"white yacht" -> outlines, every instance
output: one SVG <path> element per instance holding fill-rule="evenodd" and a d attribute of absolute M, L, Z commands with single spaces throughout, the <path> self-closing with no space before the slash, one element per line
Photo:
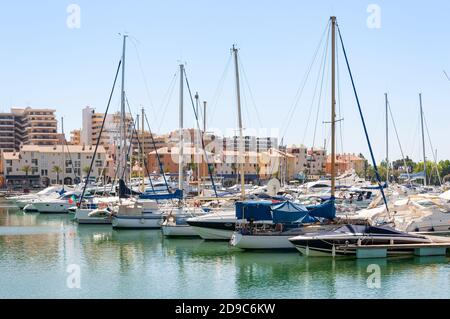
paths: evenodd
<path fill-rule="evenodd" d="M 62 186 L 50 186 L 39 192 L 32 194 L 26 194 L 17 196 L 9 197 L 8 200 L 12 201 L 15 205 L 22 209 L 27 205 L 37 200 L 48 197 L 52 198 L 56 198 L 60 196 L 62 188 Z"/>
<path fill-rule="evenodd" d="M 154 229 L 161 228 L 161 224 L 163 220 L 163 211 L 158 207 L 158 203 L 154 200 L 140 199 L 122 199 L 115 209 L 116 210 L 112 218 L 112 227 L 118 229 Z"/>
<path fill-rule="evenodd" d="M 118 203 L 119 199 L 118 197 L 98 197 L 91 199 L 93 200 L 87 203 L 83 203 L 82 208 L 75 207 L 75 215 L 74 219 L 80 224 L 111 224 L 113 209 L 114 205 Z M 70 207 L 69 211 L 73 209 Z"/>
<path fill-rule="evenodd" d="M 66 192 L 57 198 L 51 199 L 42 199 L 38 201 L 33 202 L 34 208 L 40 213 L 68 213 L 69 209 L 75 205 L 80 196 L 80 192 Z"/>
<path fill-rule="evenodd" d="M 188 218 L 186 222 L 190 225 L 197 235 L 206 240 L 230 240 L 236 227 L 236 220 L 237 222 L 236 214 L 234 208 L 217 211 L 213 211 L 202 216 Z"/>

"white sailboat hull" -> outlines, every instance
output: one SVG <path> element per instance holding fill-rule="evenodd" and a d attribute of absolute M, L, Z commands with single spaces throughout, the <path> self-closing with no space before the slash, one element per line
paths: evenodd
<path fill-rule="evenodd" d="M 97 217 L 89 216 L 89 214 L 94 210 L 90 209 L 78 209 L 75 213 L 75 219 L 78 223 L 79 224 L 105 224 L 110 225 L 111 223 L 111 218 L 105 217 Z"/>
<path fill-rule="evenodd" d="M 198 235 L 196 231 L 191 226 L 187 225 L 162 225 L 161 227 L 163 235 L 169 237 L 198 237 Z"/>
<path fill-rule="evenodd" d="M 154 214 L 154 216 L 143 215 L 139 216 L 113 216 L 112 220 L 112 224 L 113 228 L 120 229 L 157 229 L 161 228 L 162 219 L 162 215 L 158 214 Z"/>
<path fill-rule="evenodd" d="M 230 240 L 232 236 L 234 231 L 232 230 L 228 230 L 211 228 L 203 227 L 191 226 L 192 228 L 196 233 L 198 235 L 203 239 L 208 240 Z"/>

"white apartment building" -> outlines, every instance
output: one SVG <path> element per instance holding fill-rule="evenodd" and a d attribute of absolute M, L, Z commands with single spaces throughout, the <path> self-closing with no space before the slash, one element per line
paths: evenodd
<path fill-rule="evenodd" d="M 80 182 L 82 177 L 87 175 L 94 153 L 95 146 L 71 145 L 57 145 L 49 146 L 23 145 L 19 151 L 9 152 L 3 152 L 2 165 L 7 186 L 23 185 L 26 183 L 39 186 L 52 184 L 71 184 Z M 108 159 L 104 146 L 99 146 L 91 173 L 92 177 L 96 178 L 104 175 Z"/>
<path fill-rule="evenodd" d="M 101 128 L 105 114 L 96 112 L 94 108 L 87 106 L 82 111 L 82 127 L 80 135 L 80 144 L 89 145 L 96 145 L 97 140 L 99 137 Z M 116 112 L 117 113 L 107 114 L 104 127 L 100 139 L 100 144 L 108 151 L 112 145 L 119 145 L 120 137 L 120 113 Z M 133 127 L 132 124 L 133 119 L 130 114 L 126 114 L 126 121 L 127 129 L 130 133 Z"/>

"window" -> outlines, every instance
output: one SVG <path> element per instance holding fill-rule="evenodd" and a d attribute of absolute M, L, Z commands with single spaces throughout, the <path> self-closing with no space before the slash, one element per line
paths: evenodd
<path fill-rule="evenodd" d="M 6 165 L 8 166 L 12 166 L 12 160 L 6 160 Z"/>
<path fill-rule="evenodd" d="M 66 172 L 67 174 L 71 174 L 72 172 L 72 168 L 68 168 L 70 167 L 66 168 Z"/>
<path fill-rule="evenodd" d="M 97 154 L 97 159 L 100 160 L 101 158 L 101 154 Z"/>
<path fill-rule="evenodd" d="M 103 166 L 103 162 L 100 160 L 96 160 L 95 163 L 96 167 L 100 167 Z"/>
<path fill-rule="evenodd" d="M 48 175 L 48 171 L 46 169 L 42 169 L 41 171 L 41 175 L 43 176 L 47 176 Z"/>
<path fill-rule="evenodd" d="M 7 174 L 11 174 L 12 172 L 12 167 L 8 167 L 7 166 L 6 171 Z"/>
<path fill-rule="evenodd" d="M 66 166 L 71 166 L 72 165 L 72 161 L 70 160 L 66 160 L 65 165 Z"/>
<path fill-rule="evenodd" d="M 75 161 L 74 165 L 75 164 L 74 166 L 77 168 L 80 168 L 81 166 L 81 162 L 79 161 Z"/>
<path fill-rule="evenodd" d="M 78 159 L 81 159 L 81 153 L 78 153 L 77 156 Z"/>
<path fill-rule="evenodd" d="M 38 164 L 38 159 L 32 159 L 31 162 L 31 164 L 37 166 Z"/>
<path fill-rule="evenodd" d="M 31 172 L 32 175 L 34 175 L 38 173 L 38 168 L 36 167 L 32 167 Z"/>

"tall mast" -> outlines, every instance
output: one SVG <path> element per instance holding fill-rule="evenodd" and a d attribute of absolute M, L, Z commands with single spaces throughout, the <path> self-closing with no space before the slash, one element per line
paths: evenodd
<path fill-rule="evenodd" d="M 385 102 L 386 128 L 386 182 L 389 182 L 389 167 L 390 169 L 389 162 L 389 145 L 388 126 L 388 96 L 386 92 L 385 94 Z"/>
<path fill-rule="evenodd" d="M 197 195 L 200 195 L 200 165 L 201 161 L 200 160 L 201 158 L 199 154 L 200 154 L 200 145 L 201 131 L 197 129 L 197 134 L 194 134 L 195 138 L 195 150 L 194 155 L 197 171 L 196 173 L 197 177 Z M 196 118 L 198 126 L 197 127 L 201 126 L 198 122 L 199 116 L 199 96 L 197 91 L 195 95 L 196 105 Z M 195 128 L 194 131 L 195 133 Z"/>
<path fill-rule="evenodd" d="M 205 133 L 206 135 L 206 110 L 207 102 L 205 101 L 203 101 L 203 132 L 202 139 L 204 135 Z M 205 164 L 203 166 L 203 173 L 202 171 L 203 176 L 206 176 L 208 168 L 208 164 L 205 156 Z M 212 184 L 212 181 L 211 182 Z"/>
<path fill-rule="evenodd" d="M 62 174 L 62 184 L 64 188 L 65 173 L 66 171 L 66 160 L 64 148 L 65 145 L 63 145 L 62 148 L 63 157 Z M 61 118 L 61 129 L 64 140 L 65 143 L 64 126 L 64 120 L 62 116 Z M 59 184 L 59 181 L 57 181 L 57 184 Z"/>
<path fill-rule="evenodd" d="M 120 125 L 121 130 L 120 143 L 120 161 L 121 167 L 124 171 L 124 179 L 127 180 L 128 175 L 127 168 L 127 144 L 126 139 L 127 135 L 126 130 L 126 123 L 125 100 L 125 63 L 126 41 L 127 35 L 123 35 L 123 41 L 122 64 L 122 73 L 121 96 L 121 111 L 120 118 L 121 116 Z"/>
<path fill-rule="evenodd" d="M 145 148 L 144 147 L 144 138 L 145 140 L 144 133 L 144 127 L 145 129 L 144 123 L 144 119 L 145 115 L 144 111 L 144 107 L 142 107 L 141 112 L 141 137 L 140 142 L 142 154 L 142 164 L 141 168 L 143 177 L 142 178 L 142 186 L 141 191 L 144 192 L 145 190 L 145 176 L 144 172 L 145 162 L 145 158 L 146 154 L 144 152 Z"/>
<path fill-rule="evenodd" d="M 140 145 L 141 141 L 139 137 L 140 126 L 139 115 L 140 114 L 136 114 L 135 126 L 136 140 L 138 144 L 137 162 L 138 170 L 138 188 L 140 187 L 141 177 L 140 165 L 141 163 L 141 149 Z M 134 149 L 132 149 L 132 154 L 134 153 Z M 132 137 L 134 134 L 134 132 L 132 132 Z M 130 139 L 133 140 L 133 139 L 134 138 Z"/>
<path fill-rule="evenodd" d="M 241 185 L 241 199 L 244 200 L 245 198 L 245 178 L 244 174 L 245 162 L 243 137 L 242 116 L 241 111 L 240 88 L 239 76 L 238 59 L 238 49 L 233 44 L 232 50 L 234 54 L 235 73 L 236 85 L 237 106 L 238 110 L 238 114 L 239 136 L 240 137 L 239 144 L 239 157 L 238 155 L 240 167 Z"/>
<path fill-rule="evenodd" d="M 422 137 L 422 144 L 424 168 L 423 173 L 424 171 L 424 186 L 428 185 L 427 184 L 427 180 L 426 163 L 425 147 L 424 128 L 423 112 L 422 103 L 422 94 L 420 93 L 419 92 L 420 110 L 421 123 Z"/>
<path fill-rule="evenodd" d="M 335 173 L 336 175 L 335 168 L 335 128 L 336 114 L 335 109 L 336 105 L 335 86 L 335 79 L 336 75 L 335 64 L 335 59 L 336 51 L 335 53 L 336 43 L 335 45 L 336 39 L 335 29 L 336 27 L 336 17 L 332 15 L 331 20 L 331 29 L 332 27 L 331 37 L 332 41 L 331 46 L 332 53 L 331 88 L 331 197 L 334 198 L 335 194 Z"/>
<path fill-rule="evenodd" d="M 180 77 L 179 100 L 179 167 L 178 178 L 179 180 L 178 187 L 181 191 L 183 188 L 183 154 L 184 143 L 183 128 L 183 103 L 184 95 L 183 91 L 184 85 L 183 78 L 184 80 L 184 65 L 180 64 Z"/>

